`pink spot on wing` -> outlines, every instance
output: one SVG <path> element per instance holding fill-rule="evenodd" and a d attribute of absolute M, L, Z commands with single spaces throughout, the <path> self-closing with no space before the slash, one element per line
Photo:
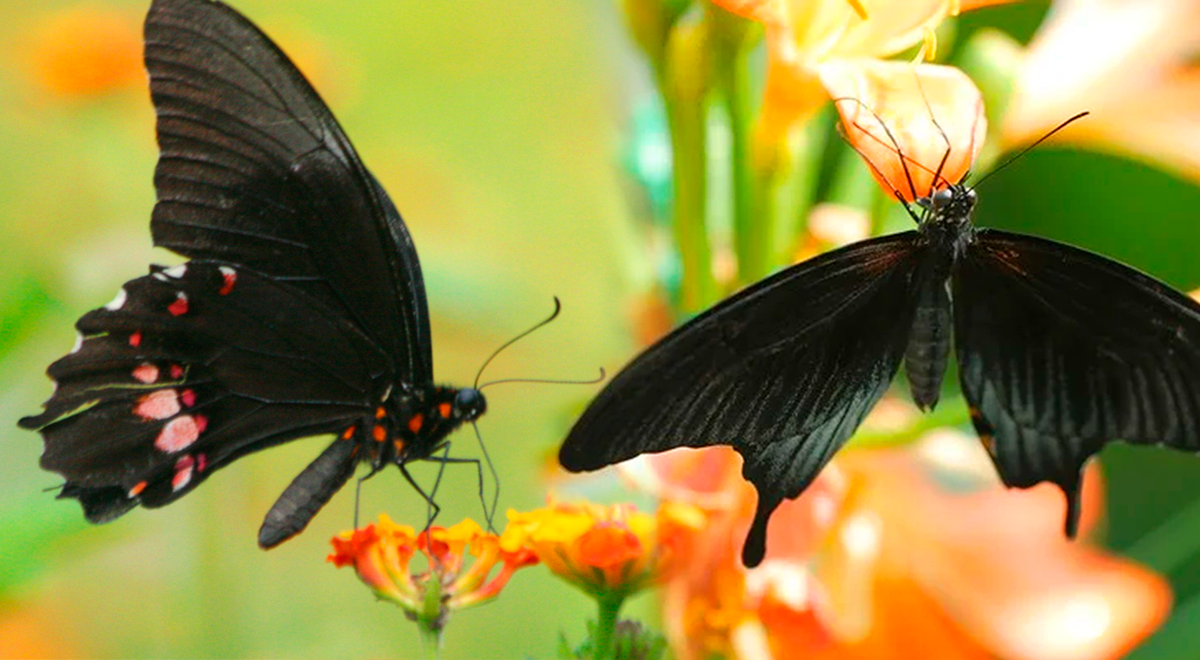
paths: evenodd
<path fill-rule="evenodd" d="M 188 455 L 184 455 L 177 460 L 174 469 L 175 473 L 172 479 L 172 490 L 177 491 L 186 486 L 191 480 L 194 469 L 194 460 L 192 456 Z"/>
<path fill-rule="evenodd" d="M 158 380 L 159 374 L 159 370 L 157 366 L 151 363 L 145 363 L 135 368 L 132 373 L 133 377 L 140 382 L 147 384 L 153 383 Z"/>
<path fill-rule="evenodd" d="M 196 395 L 193 389 L 185 389 L 180 395 L 180 401 L 187 407 L 192 407 L 196 401 Z"/>
<path fill-rule="evenodd" d="M 207 465 L 207 459 L 206 454 L 201 453 L 196 455 L 196 472 L 202 472 L 206 469 Z"/>
<path fill-rule="evenodd" d="M 134 413 L 147 420 L 160 420 L 170 418 L 180 411 L 179 397 L 174 389 L 164 389 L 147 394 L 140 398 L 134 409 Z"/>
<path fill-rule="evenodd" d="M 131 334 L 129 338 L 129 342 L 130 346 L 135 347 L 139 347 L 141 343 L 142 339 L 142 332 L 139 330 Z"/>
<path fill-rule="evenodd" d="M 234 269 L 226 266 L 221 266 L 218 269 L 223 278 L 224 283 L 219 292 L 220 295 L 227 295 L 232 291 L 238 275 Z"/>
<path fill-rule="evenodd" d="M 169 305 L 168 308 L 169 313 L 174 316 L 179 316 L 188 312 L 188 299 L 185 293 L 181 292 L 177 292 L 177 299 Z"/>
<path fill-rule="evenodd" d="M 183 376 L 184 372 L 182 365 L 174 364 L 170 366 L 170 373 L 172 380 L 177 380 Z"/>
<path fill-rule="evenodd" d="M 165 453 L 176 453 L 186 448 L 196 441 L 207 424 L 207 420 L 202 417 L 197 418 L 190 415 L 184 415 L 174 419 L 165 425 L 154 442 L 156 448 Z"/>
<path fill-rule="evenodd" d="M 208 421 L 207 417 L 203 415 L 195 415 L 194 418 L 198 433 L 202 433 L 207 427 Z"/>

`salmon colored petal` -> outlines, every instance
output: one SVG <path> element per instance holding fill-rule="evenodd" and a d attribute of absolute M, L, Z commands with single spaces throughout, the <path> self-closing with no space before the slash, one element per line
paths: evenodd
<path fill-rule="evenodd" d="M 865 158 L 879 184 L 890 192 L 897 191 L 907 201 L 929 196 L 935 190 L 960 181 L 967 173 L 982 146 L 987 131 L 981 94 L 972 81 L 957 68 L 934 65 L 912 65 L 904 63 L 864 59 L 823 63 L 819 68 L 821 81 L 836 103 L 848 141 Z M 905 155 L 902 162 L 898 149 Z"/>
<path fill-rule="evenodd" d="M 935 441 L 946 446 L 933 452 L 923 445 L 917 453 L 892 451 L 858 452 L 842 462 L 853 483 L 862 485 L 866 492 L 854 499 L 855 505 L 887 522 L 879 568 L 883 577 L 892 572 L 912 582 L 937 603 L 961 629 L 999 656 L 1016 660 L 1102 659 L 1118 657 L 1159 626 L 1170 609 L 1171 595 L 1164 580 L 1126 560 L 1106 556 L 1082 542 L 1067 540 L 1061 530 L 1066 501 L 1054 486 L 1046 484 L 1030 489 L 1004 489 L 992 475 L 986 482 L 959 483 L 952 489 L 939 487 L 939 465 L 947 465 L 949 434 Z M 1095 525 L 1102 497 L 1099 473 L 1094 462 L 1084 477 L 1084 529 Z M 971 462 L 987 462 L 986 455 L 973 439 L 959 438 L 964 454 L 954 460 L 972 475 Z M 878 603 L 876 612 L 889 609 Z M 972 492 L 970 483 L 982 488 Z"/>
<path fill-rule="evenodd" d="M 582 535 L 577 541 L 576 553 L 581 563 L 587 566 L 606 568 L 638 558 L 642 551 L 642 545 L 634 534 L 625 527 L 612 524 L 600 523 Z"/>
<path fill-rule="evenodd" d="M 1195 181 L 1200 180 L 1200 70 L 1193 69 L 1178 74 L 1152 89 L 1126 98 L 1072 126 L 1066 138 L 1102 151 L 1112 152 L 1173 170 Z"/>
<path fill-rule="evenodd" d="M 1192 62 L 1200 36 L 1200 4 L 1187 0 L 1152 0 L 1122 1 L 1073 0 L 1056 3 L 1031 43 L 1019 71 L 1003 129 L 1004 141 L 1011 145 L 1023 144 L 1036 139 L 1068 117 L 1083 110 L 1092 110 L 1093 116 L 1104 117 L 1112 105 L 1136 98 L 1160 84 L 1180 66 Z"/>

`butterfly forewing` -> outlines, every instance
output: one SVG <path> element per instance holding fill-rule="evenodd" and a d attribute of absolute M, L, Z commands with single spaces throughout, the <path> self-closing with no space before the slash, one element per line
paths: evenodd
<path fill-rule="evenodd" d="M 1077 522 L 1080 469 L 1107 441 L 1118 440 L 1141 444 L 1158 443 L 1190 451 L 1200 450 L 1200 305 L 1161 282 L 1111 260 L 1071 246 L 1040 238 L 987 229 L 979 231 L 960 264 L 954 283 L 957 352 L 961 383 L 975 422 L 1005 484 L 1024 488 L 1048 479 L 1062 487 L 1071 504 L 1066 527 L 1073 534 Z"/>
<path fill-rule="evenodd" d="M 363 165 L 328 108 L 286 56 L 256 27 L 225 5 L 207 0 L 155 0 L 145 21 L 146 61 L 157 116 L 161 157 L 154 177 L 159 199 L 151 220 L 155 243 L 187 256 L 234 263 L 287 282 L 342 310 L 384 351 L 379 364 L 395 372 L 388 375 L 421 383 L 432 379 L 427 309 L 417 254 L 398 213 Z"/>
<path fill-rule="evenodd" d="M 759 492 L 759 507 L 743 556 L 749 566 L 763 559 L 766 519 L 784 498 L 797 496 L 816 476 L 886 389 L 904 352 L 914 307 L 912 284 L 915 267 L 924 250 L 913 231 L 854 244 L 794 266 L 730 298 L 680 328 L 635 359 L 603 391 L 575 424 L 560 452 L 561 465 L 575 471 L 596 469 L 646 452 L 721 444 L 732 445 L 745 459 L 743 471 Z"/>

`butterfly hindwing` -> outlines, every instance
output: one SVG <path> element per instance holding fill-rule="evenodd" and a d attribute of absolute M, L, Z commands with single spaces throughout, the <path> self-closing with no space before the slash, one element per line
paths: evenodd
<path fill-rule="evenodd" d="M 146 64 L 158 120 L 157 131 L 161 154 L 154 178 L 159 200 L 151 220 L 155 244 L 187 256 L 235 263 L 300 288 L 342 311 L 384 350 L 389 376 L 422 383 L 433 379 L 425 293 L 416 251 L 402 220 L 384 191 L 367 171 L 332 114 L 301 73 L 270 39 L 231 8 L 212 0 L 154 0 L 145 24 Z"/>
<path fill-rule="evenodd" d="M 1028 487 L 1042 481 L 1053 481 L 1065 491 L 1069 506 L 1067 532 L 1073 535 L 1077 522 L 1080 472 L 1086 460 L 1113 439 L 1140 444 L 1156 443 L 1194 452 L 1200 447 L 1200 305 L 1161 282 L 1107 258 L 1055 241 L 990 229 L 979 230 L 960 263 L 954 281 L 955 332 L 961 384 L 976 425 L 1003 480 L 1009 486 Z"/>
<path fill-rule="evenodd" d="M 351 420 L 370 413 L 370 368 L 378 353 L 366 336 L 321 301 L 248 270 L 212 262 L 194 261 L 169 269 L 154 268 L 151 274 L 128 282 L 109 305 L 85 314 L 76 324 L 81 336 L 76 350 L 52 364 L 47 371 L 57 384 L 43 414 L 21 420 L 22 427 L 40 429 L 46 442 L 41 465 L 67 479 L 63 495 L 80 499 L 89 518 L 99 522 L 116 516 L 136 503 L 159 507 L 187 493 L 215 469 L 244 454 L 294 438 L 343 429 Z"/>
<path fill-rule="evenodd" d="M 643 453 L 720 444 L 732 445 L 744 458 L 743 472 L 759 493 L 758 511 L 744 550 L 744 562 L 753 566 L 763 559 L 767 518 L 783 499 L 798 496 L 811 482 L 887 388 L 904 353 L 914 307 L 913 279 L 923 249 L 913 231 L 862 242 L 816 257 L 745 289 L 684 325 L 636 358 L 606 387 L 576 423 L 560 451 L 560 463 L 570 471 L 593 470 Z"/>

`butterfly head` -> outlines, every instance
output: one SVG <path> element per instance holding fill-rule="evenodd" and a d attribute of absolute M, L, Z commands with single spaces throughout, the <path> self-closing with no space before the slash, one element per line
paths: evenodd
<path fill-rule="evenodd" d="M 478 389 L 472 388 L 462 388 L 455 394 L 452 408 L 452 412 L 455 419 L 461 422 L 472 422 L 486 412 L 487 408 L 486 399 Z"/>
<path fill-rule="evenodd" d="M 927 211 L 925 216 L 926 222 L 944 222 L 959 224 L 969 220 L 977 200 L 974 189 L 965 185 L 955 184 L 935 191 L 932 195 L 918 199 L 917 204 Z"/>

